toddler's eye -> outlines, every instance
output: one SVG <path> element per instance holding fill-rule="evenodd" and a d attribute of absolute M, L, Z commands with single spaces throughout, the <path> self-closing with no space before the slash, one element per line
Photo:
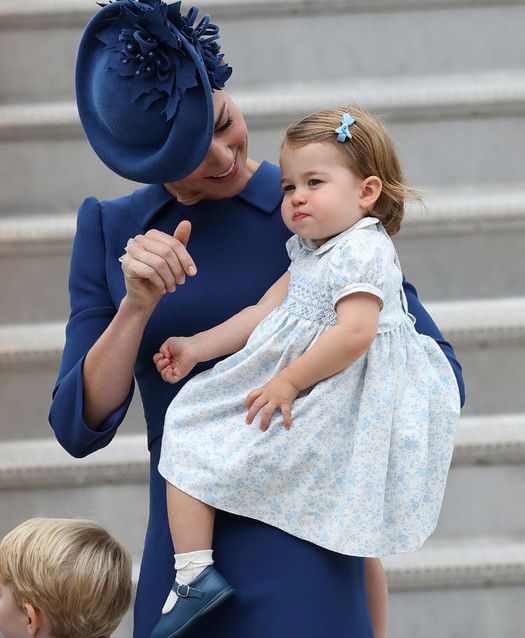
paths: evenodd
<path fill-rule="evenodd" d="M 311 186 L 315 186 L 321 184 L 322 182 L 321 180 L 313 178 L 312 178 L 308 180 L 308 185 Z"/>
<path fill-rule="evenodd" d="M 290 192 L 294 190 L 294 186 L 292 185 L 286 185 L 282 187 L 283 190 L 286 194 L 286 192 Z"/>

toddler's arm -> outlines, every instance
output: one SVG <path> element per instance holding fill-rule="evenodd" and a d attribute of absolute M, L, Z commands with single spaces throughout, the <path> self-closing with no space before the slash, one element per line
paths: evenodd
<path fill-rule="evenodd" d="M 299 391 L 309 388 L 324 379 L 337 373 L 348 366 L 366 352 L 376 335 L 379 311 L 379 299 L 374 295 L 363 292 L 357 292 L 341 299 L 336 305 L 337 324 L 325 332 L 313 346 L 281 372 Z"/>
<path fill-rule="evenodd" d="M 280 305 L 287 295 L 290 273 L 286 272 L 279 280 L 273 284 L 256 304 L 245 308 L 229 319 L 215 327 L 194 336 L 198 339 L 199 361 L 206 361 L 238 351 L 244 346 L 256 326 L 271 312 Z"/>
<path fill-rule="evenodd" d="M 189 337 L 171 337 L 164 342 L 153 359 L 164 380 L 172 383 L 176 383 L 189 373 L 196 363 L 207 361 L 238 351 L 245 345 L 249 337 L 257 325 L 285 299 L 287 295 L 290 273 L 286 272 L 279 280 L 273 284 L 256 304 L 245 308 L 224 322 L 210 329 Z"/>
<path fill-rule="evenodd" d="M 248 410 L 246 422 L 251 423 L 259 411 L 263 409 L 259 428 L 264 431 L 268 428 L 272 416 L 277 407 L 281 410 L 285 427 L 289 429 L 291 425 L 291 404 L 300 391 L 310 387 L 347 367 L 368 349 L 376 335 L 379 311 L 379 299 L 375 295 L 364 292 L 357 292 L 341 298 L 336 305 L 337 324 L 325 332 L 313 346 L 266 384 L 247 395 L 246 404 Z"/>

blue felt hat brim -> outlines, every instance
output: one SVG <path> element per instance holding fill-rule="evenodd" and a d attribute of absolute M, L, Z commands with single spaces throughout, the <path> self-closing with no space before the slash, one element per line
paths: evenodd
<path fill-rule="evenodd" d="M 179 103 L 176 115 L 168 123 L 164 114 L 162 100 L 146 109 L 131 99 L 131 79 L 121 77 L 105 68 L 107 54 L 103 43 L 95 36 L 107 26 L 106 13 L 113 8 L 108 4 L 96 13 L 86 27 L 79 46 L 75 76 L 77 105 L 81 122 L 88 139 L 99 158 L 113 171 L 124 178 L 143 183 L 169 183 L 185 177 L 198 167 L 205 157 L 211 143 L 214 127 L 212 91 L 204 64 L 191 44 L 181 35 L 183 46 L 194 62 L 197 70 L 198 86 L 186 90 Z M 112 119 L 117 124 L 109 128 L 107 113 L 102 110 L 113 109 Z M 129 131 L 136 131 L 137 135 L 129 137 Z M 126 136 L 119 132 L 127 130 Z"/>

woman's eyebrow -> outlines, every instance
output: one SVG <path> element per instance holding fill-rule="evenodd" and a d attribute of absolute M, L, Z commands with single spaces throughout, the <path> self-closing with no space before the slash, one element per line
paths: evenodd
<path fill-rule="evenodd" d="M 223 103 L 223 104 L 219 113 L 216 121 L 214 125 L 214 128 L 217 128 L 223 117 L 225 109 L 226 109 L 226 103 Z"/>

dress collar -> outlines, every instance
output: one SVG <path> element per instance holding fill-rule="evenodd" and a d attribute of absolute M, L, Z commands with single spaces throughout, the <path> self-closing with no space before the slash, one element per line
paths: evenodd
<path fill-rule="evenodd" d="M 299 240 L 302 247 L 311 252 L 317 255 L 323 254 L 330 249 L 345 237 L 356 230 L 372 226 L 378 224 L 380 220 L 377 218 L 368 216 L 359 220 L 349 228 L 335 236 L 331 238 L 320 246 L 318 245 L 317 241 L 305 238 L 299 237 Z"/>
<path fill-rule="evenodd" d="M 130 197 L 130 206 L 133 216 L 142 228 L 146 229 L 154 217 L 164 206 L 171 202 L 176 201 L 174 197 L 166 190 L 162 184 L 153 184 L 147 186 L 132 193 Z"/>
<path fill-rule="evenodd" d="M 283 196 L 283 192 L 281 188 L 281 179 L 279 167 L 266 161 L 263 161 L 252 176 L 248 181 L 245 187 L 238 196 L 242 199 L 265 213 L 272 214 L 282 201 Z"/>
<path fill-rule="evenodd" d="M 264 160 L 249 180 L 243 190 L 237 196 L 260 211 L 271 215 L 280 204 L 283 196 L 280 184 L 280 171 L 278 167 Z M 177 201 L 162 184 L 152 184 L 136 191 L 131 196 L 130 203 L 132 214 L 142 228 L 146 228 L 152 221 L 156 214 L 160 212 L 162 208 L 171 202 Z M 206 200 L 203 204 L 209 205 L 211 200 Z"/>

